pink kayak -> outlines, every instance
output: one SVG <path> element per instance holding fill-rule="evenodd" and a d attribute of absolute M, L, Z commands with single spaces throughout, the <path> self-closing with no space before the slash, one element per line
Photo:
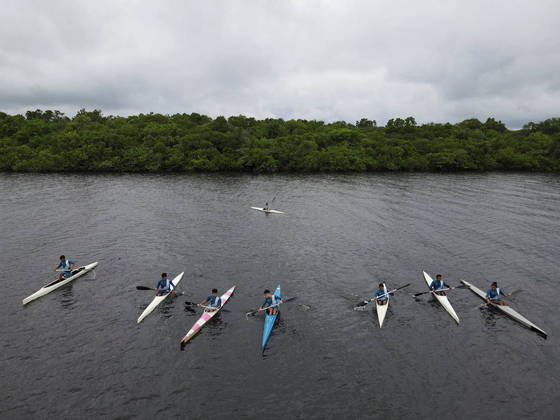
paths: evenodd
<path fill-rule="evenodd" d="M 184 337 L 181 342 L 181 348 L 183 349 L 187 343 L 202 327 L 220 311 L 227 302 L 233 293 L 235 288 L 235 284 L 226 292 L 221 296 L 221 306 L 217 310 L 213 311 L 204 312 L 201 316 Z"/>

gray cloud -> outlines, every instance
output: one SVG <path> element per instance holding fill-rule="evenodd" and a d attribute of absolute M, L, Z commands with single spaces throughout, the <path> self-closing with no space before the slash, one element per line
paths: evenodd
<path fill-rule="evenodd" d="M 19 112 L 36 108 L 58 109 L 73 115 L 79 108 L 101 108 L 106 113 L 125 115 L 140 112 L 201 112 L 212 116 L 244 114 L 253 116 L 353 121 L 365 116 L 383 123 L 390 117 L 414 115 L 420 122 L 459 121 L 466 118 L 495 116 L 512 127 L 558 115 L 560 108 L 560 8 L 558 1 L 375 1 L 256 0 L 192 1 L 99 1 L 95 2 L 3 0 L 0 18 L 0 111 Z"/>

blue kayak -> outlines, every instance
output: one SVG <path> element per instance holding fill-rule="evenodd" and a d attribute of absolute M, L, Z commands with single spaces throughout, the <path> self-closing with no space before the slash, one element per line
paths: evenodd
<path fill-rule="evenodd" d="M 273 328 L 276 322 L 277 317 L 279 313 L 272 315 L 265 314 L 265 317 L 263 331 L 261 346 L 262 346 L 262 351 L 264 352 L 267 343 L 270 337 Z M 281 297 L 281 288 L 279 284 L 274 292 L 274 296 Z"/>

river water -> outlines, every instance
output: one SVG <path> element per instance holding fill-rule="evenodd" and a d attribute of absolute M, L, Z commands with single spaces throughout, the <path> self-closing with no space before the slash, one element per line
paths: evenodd
<path fill-rule="evenodd" d="M 244 175 L 28 175 L 0 174 L 0 214 L 2 289 L 0 323 L 2 337 L 0 415 L 1 419 L 64 418 L 310 419 L 365 418 L 418 418 L 489 419 L 494 417 L 551 419 L 560 417 L 560 350 L 559 343 L 560 177 L 554 175 L 514 174 L 413 174 L 256 176 Z M 464 278 L 485 289 L 495 279 L 505 291 L 523 289 L 510 300 L 513 307 L 549 333 L 548 341 L 494 310 L 481 307 L 481 300 L 468 290 L 450 291 L 449 298 L 461 320 L 460 326 L 427 294 L 415 300 L 409 294 L 425 290 L 421 272 L 441 273 L 452 286 Z M 262 317 L 245 318 L 244 313 L 261 302 L 263 288 L 272 288 L 281 283 L 285 297 L 298 296 L 285 305 L 264 357 L 260 353 Z M 222 313 L 180 351 L 180 340 L 199 316 L 184 305 L 185 300 L 202 301 L 214 286 L 223 292 L 235 284 L 236 292 Z M 81 264 L 100 261 L 96 271 L 23 307 L 21 300 L 55 277 L 52 271 L 61 253 Z M 186 272 L 180 288 L 187 295 L 167 300 L 140 324 L 135 321 L 154 295 L 151 291 L 137 291 L 135 285 L 155 286 L 161 272 Z M 382 330 L 373 311 L 353 311 L 353 306 L 382 280 L 391 287 L 412 284 L 393 298 Z M 283 215 L 266 215 L 249 208 L 274 199 L 272 207 L 287 212 Z"/>

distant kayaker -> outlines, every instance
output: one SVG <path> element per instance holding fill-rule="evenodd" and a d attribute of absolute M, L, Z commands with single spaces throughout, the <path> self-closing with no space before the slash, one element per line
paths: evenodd
<path fill-rule="evenodd" d="M 157 295 L 161 296 L 171 292 L 175 294 L 175 287 L 172 282 L 168 277 L 168 273 L 162 273 L 161 276 L 161 280 L 159 280 L 156 287 L 157 291 Z"/>
<path fill-rule="evenodd" d="M 57 266 L 54 271 L 60 271 L 59 280 L 62 280 L 63 278 L 67 278 L 71 276 L 72 270 L 75 263 L 74 262 L 69 260 L 63 255 L 61 255 L 59 264 Z"/>
<path fill-rule="evenodd" d="M 507 302 L 504 301 L 500 299 L 500 296 L 505 296 L 503 297 L 511 296 L 511 293 L 509 294 L 504 293 L 497 285 L 497 282 L 493 282 L 491 285 L 491 288 L 487 291 L 486 296 L 486 300 L 488 304 L 490 303 L 507 306 Z"/>
<path fill-rule="evenodd" d="M 281 296 L 277 296 L 270 292 L 267 288 L 263 293 L 265 298 L 263 302 L 259 307 L 259 311 L 265 311 L 269 315 L 273 315 L 278 313 L 278 305 L 284 302 Z"/>
<path fill-rule="evenodd" d="M 208 312 L 212 312 L 217 310 L 220 309 L 221 305 L 222 305 L 221 298 L 218 294 L 218 290 L 215 288 L 211 290 L 211 295 L 206 298 L 206 300 L 198 304 L 198 306 L 200 306 L 205 307 L 205 311 Z"/>
<path fill-rule="evenodd" d="M 383 305 L 387 304 L 388 302 L 388 296 L 386 293 L 386 291 L 384 283 L 380 283 L 379 286 L 378 290 L 376 290 L 375 294 L 375 298 L 378 304 Z"/>
<path fill-rule="evenodd" d="M 445 295 L 445 293 L 440 289 L 446 289 L 451 287 L 444 282 L 441 274 L 437 274 L 436 276 L 436 280 L 433 280 L 429 288 L 434 291 L 434 293 L 438 294 L 439 295 Z"/>
<path fill-rule="evenodd" d="M 262 209 L 266 212 L 270 210 L 269 208 L 269 204 L 270 203 L 266 202 L 264 208 Z"/>

